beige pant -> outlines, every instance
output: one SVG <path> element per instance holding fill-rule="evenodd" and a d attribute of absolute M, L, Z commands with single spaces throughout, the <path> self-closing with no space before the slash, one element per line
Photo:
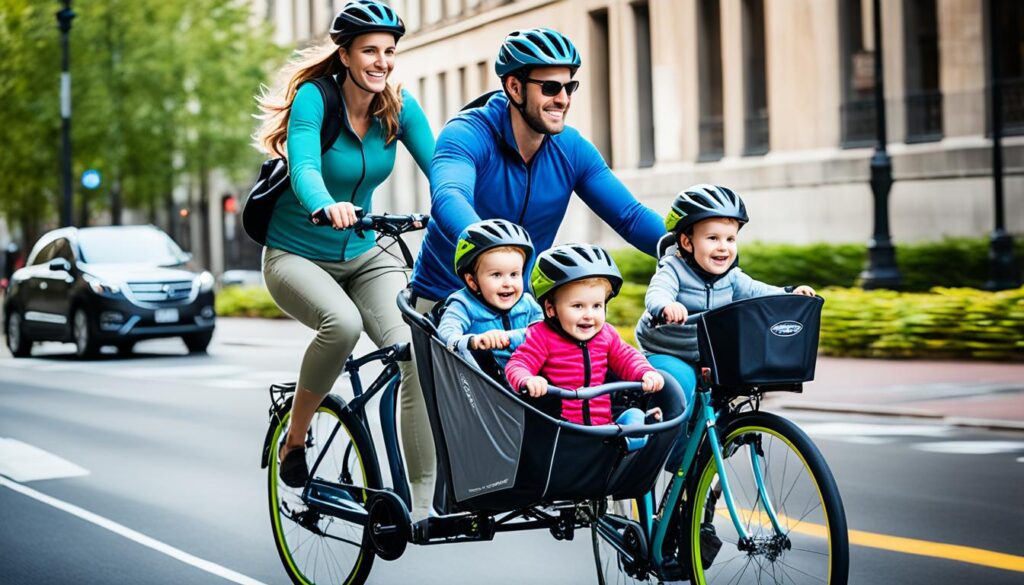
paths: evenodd
<path fill-rule="evenodd" d="M 341 371 L 345 360 L 352 352 L 363 330 L 378 347 L 411 341 L 411 336 L 396 303 L 397 293 L 408 285 L 408 270 L 396 259 L 376 246 L 353 260 L 336 262 L 312 260 L 274 248 L 264 249 L 263 271 L 268 290 L 279 307 L 289 315 L 318 333 L 305 352 L 298 379 L 298 387 L 320 395 L 327 395 Z M 424 401 L 416 369 L 411 361 L 401 363 L 400 432 L 410 483 L 432 484 L 435 472 L 435 453 Z"/>

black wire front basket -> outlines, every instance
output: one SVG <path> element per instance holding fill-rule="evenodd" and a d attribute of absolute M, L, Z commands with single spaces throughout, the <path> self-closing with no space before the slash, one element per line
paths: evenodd
<path fill-rule="evenodd" d="M 698 340 L 701 364 L 710 369 L 711 382 L 717 394 L 748 395 L 755 391 L 784 390 L 799 391 L 803 382 L 814 380 L 823 298 L 788 294 L 782 294 L 741 300 L 703 313 L 697 320 Z"/>

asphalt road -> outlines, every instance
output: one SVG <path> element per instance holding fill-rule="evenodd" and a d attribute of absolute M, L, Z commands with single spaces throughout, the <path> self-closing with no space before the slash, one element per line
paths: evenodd
<path fill-rule="evenodd" d="M 266 506 L 265 473 L 257 464 L 267 421 L 267 383 L 292 379 L 309 333 L 296 324 L 224 319 L 207 356 L 188 356 L 177 340 L 141 343 L 131 358 L 108 356 L 96 362 L 80 363 L 69 357 L 70 345 L 48 344 L 37 348 L 33 358 L 21 360 L 0 356 L 0 467 L 15 441 L 54 454 L 72 464 L 66 478 L 18 481 L 0 476 L 0 583 L 159 583 L 288 582 L 273 545 Z M 822 414 L 796 418 L 819 444 L 840 483 L 855 544 L 852 549 L 852 583 L 1019 583 L 1024 569 L 1024 509 L 1019 501 L 1024 483 L 1024 435 L 954 428 L 932 423 Z M 557 542 L 546 532 L 500 534 L 494 542 L 409 548 L 401 560 L 375 563 L 370 583 L 594 583 L 589 534 L 570 542 Z"/>

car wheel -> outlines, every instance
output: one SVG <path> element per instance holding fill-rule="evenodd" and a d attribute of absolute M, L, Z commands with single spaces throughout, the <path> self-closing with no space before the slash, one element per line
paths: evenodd
<path fill-rule="evenodd" d="M 100 345 L 96 339 L 95 334 L 90 324 L 88 315 L 84 309 L 78 308 L 74 313 L 72 326 L 73 332 L 73 338 L 76 348 L 76 355 L 81 359 L 91 359 L 96 357 L 99 353 Z"/>
<path fill-rule="evenodd" d="M 205 353 L 212 338 L 212 331 L 210 332 L 206 332 L 186 334 L 182 338 L 190 354 L 191 353 Z"/>
<path fill-rule="evenodd" d="M 8 348 L 13 356 L 17 358 L 29 357 L 31 352 L 32 344 L 32 340 L 24 333 L 21 314 L 16 311 L 12 311 L 7 320 L 6 336 Z"/>

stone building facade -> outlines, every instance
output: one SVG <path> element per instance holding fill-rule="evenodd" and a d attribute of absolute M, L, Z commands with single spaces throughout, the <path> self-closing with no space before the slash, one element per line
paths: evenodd
<path fill-rule="evenodd" d="M 467 101 L 500 85 L 492 65 L 502 38 L 513 29 L 547 25 L 568 35 L 582 52 L 581 89 L 574 97 L 568 121 L 596 144 L 617 174 L 641 200 L 663 214 L 677 190 L 694 183 L 709 182 L 732 186 L 745 196 L 752 218 L 744 238 L 798 243 L 818 241 L 864 242 L 872 234 L 872 198 L 868 180 L 874 140 L 872 1 L 866 0 L 393 0 L 410 31 L 401 43 L 394 78 L 420 99 L 435 131 Z M 881 0 L 882 46 L 888 139 L 895 179 L 890 198 L 892 234 L 897 241 L 988 235 L 994 222 L 988 101 L 988 39 L 985 0 Z M 1005 127 L 1004 149 L 1007 228 L 1014 234 L 1024 230 L 1024 2 L 992 0 L 998 2 Z M 278 43 L 300 43 L 327 30 L 333 13 L 345 3 L 337 0 L 254 0 L 255 13 L 276 23 Z M 379 195 L 380 210 L 429 209 L 427 184 L 403 152 L 392 179 Z M 560 238 L 621 245 L 621 241 L 577 200 L 570 209 L 580 220 L 565 223 Z"/>

